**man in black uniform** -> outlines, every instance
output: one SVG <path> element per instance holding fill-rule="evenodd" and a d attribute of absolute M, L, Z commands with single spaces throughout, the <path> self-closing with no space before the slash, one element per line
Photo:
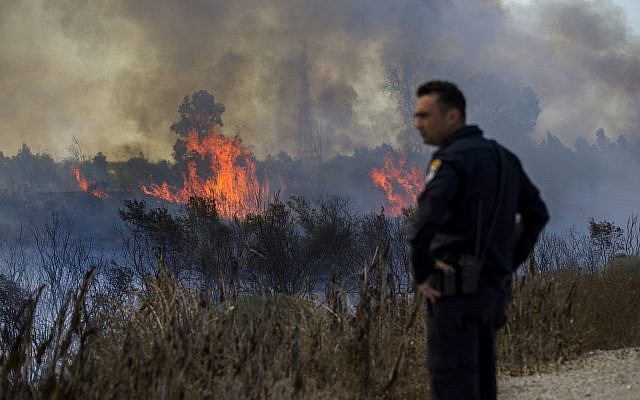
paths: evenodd
<path fill-rule="evenodd" d="M 525 174 L 517 157 L 494 141 L 485 139 L 479 127 L 465 125 L 466 102 L 463 95 L 453 83 L 432 80 L 417 89 L 415 124 L 425 143 L 439 147 L 430 163 L 425 189 L 420 195 L 410 240 L 412 262 L 418 291 L 428 299 L 427 334 L 427 360 L 432 394 L 435 399 L 496 399 L 496 330 L 506 322 L 505 310 L 509 296 L 512 272 L 527 258 L 549 216 L 538 191 Z M 517 235 L 516 230 L 517 215 L 520 219 Z"/>

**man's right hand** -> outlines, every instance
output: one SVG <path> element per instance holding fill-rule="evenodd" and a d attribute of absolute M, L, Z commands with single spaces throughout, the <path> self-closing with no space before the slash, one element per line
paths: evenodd
<path fill-rule="evenodd" d="M 441 296 L 441 292 L 433 288 L 432 283 L 433 276 L 431 276 L 423 282 L 417 285 L 417 290 L 427 299 L 434 305 Z M 454 271 L 454 267 L 440 260 L 436 260 L 435 265 L 435 269 L 442 271 Z"/>
<path fill-rule="evenodd" d="M 427 299 L 433 304 L 436 303 L 437 299 L 441 297 L 441 293 L 432 287 L 431 284 L 432 277 L 429 277 L 428 279 L 421 283 L 417 285 L 417 290 Z"/>

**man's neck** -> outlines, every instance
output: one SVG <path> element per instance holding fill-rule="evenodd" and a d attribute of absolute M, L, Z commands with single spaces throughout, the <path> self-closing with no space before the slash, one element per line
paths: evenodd
<path fill-rule="evenodd" d="M 463 123 L 464 124 L 459 124 L 451 128 L 450 132 L 449 133 L 446 137 L 442 144 L 444 144 L 450 141 L 451 138 L 458 132 L 462 129 L 466 127 L 467 126 Z"/>
<path fill-rule="evenodd" d="M 452 130 L 442 144 L 438 145 L 438 149 L 443 148 L 441 147 L 445 146 L 451 142 L 453 137 L 457 135 L 461 130 L 468 127 L 469 126 L 464 123 L 460 124 L 455 126 L 457 127 L 451 129 Z"/>

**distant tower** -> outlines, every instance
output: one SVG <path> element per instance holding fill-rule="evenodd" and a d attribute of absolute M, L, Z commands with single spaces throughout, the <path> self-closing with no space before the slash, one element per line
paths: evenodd
<path fill-rule="evenodd" d="M 300 73 L 300 98 L 298 114 L 297 135 L 298 133 L 298 154 L 300 157 L 321 158 L 321 145 L 319 128 L 317 122 L 313 116 L 312 109 L 312 103 L 310 93 L 309 74 L 310 65 L 309 65 L 307 52 L 304 46 L 298 61 Z"/>

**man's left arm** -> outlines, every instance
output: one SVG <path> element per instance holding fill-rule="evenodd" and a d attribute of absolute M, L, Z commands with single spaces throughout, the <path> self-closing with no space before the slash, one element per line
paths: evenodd
<path fill-rule="evenodd" d="M 430 244 L 438 230 L 444 222 L 444 215 L 455 195 L 458 189 L 460 179 L 458 173 L 452 163 L 436 159 L 432 161 L 429 172 L 430 176 L 424 190 L 418 198 L 418 202 L 410 239 L 411 254 L 415 283 L 420 284 L 426 280 L 435 270 L 435 262 L 430 251 Z M 434 172 L 434 163 L 439 164 Z"/>

